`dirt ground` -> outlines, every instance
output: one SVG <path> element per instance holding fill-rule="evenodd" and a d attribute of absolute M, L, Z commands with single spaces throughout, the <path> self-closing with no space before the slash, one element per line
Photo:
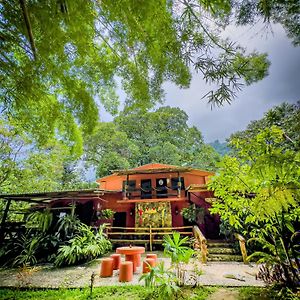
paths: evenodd
<path fill-rule="evenodd" d="M 114 271 L 113 276 L 108 278 L 102 278 L 99 276 L 101 259 L 97 259 L 90 263 L 78 266 L 59 268 L 59 269 L 49 265 L 40 266 L 28 269 L 0 269 L 0 287 L 26 287 L 57 288 L 84 287 L 90 286 L 91 274 L 96 274 L 94 282 L 94 286 L 101 286 L 139 284 L 145 284 L 139 281 L 142 271 L 141 267 L 137 268 L 137 272 L 134 275 L 133 281 L 126 283 L 119 283 L 118 278 L 119 270 Z M 247 265 L 237 262 L 211 262 L 204 265 L 197 261 L 193 261 L 185 267 L 186 272 L 185 278 L 186 284 L 195 285 L 203 285 L 231 287 L 246 286 L 264 286 L 263 282 L 254 278 L 258 270 L 258 266 L 251 264 Z M 156 252 L 159 258 L 159 262 L 163 261 L 166 268 L 170 267 L 170 259 L 163 257 L 163 252 Z M 213 298 L 216 299 L 231 299 L 229 294 L 226 298 L 222 297 L 225 293 L 220 292 L 220 298 Z"/>

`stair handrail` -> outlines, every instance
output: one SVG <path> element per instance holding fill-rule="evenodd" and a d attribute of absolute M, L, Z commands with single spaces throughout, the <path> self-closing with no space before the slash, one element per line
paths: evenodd
<path fill-rule="evenodd" d="M 207 241 L 204 235 L 201 231 L 198 226 L 195 225 L 193 228 L 193 233 L 196 240 L 200 246 L 201 255 L 201 259 L 202 263 L 206 263 L 207 261 L 208 252 L 207 247 Z"/>
<path fill-rule="evenodd" d="M 235 233 L 234 234 L 235 238 L 239 241 L 239 244 L 243 260 L 244 264 L 248 264 L 247 255 L 246 244 L 246 240 L 241 234 Z"/>

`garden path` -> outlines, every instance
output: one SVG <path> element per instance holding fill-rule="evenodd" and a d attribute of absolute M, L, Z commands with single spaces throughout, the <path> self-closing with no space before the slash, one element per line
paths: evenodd
<path fill-rule="evenodd" d="M 0 287 L 30 287 L 53 288 L 86 287 L 90 285 L 91 275 L 95 272 L 94 286 L 98 286 L 138 284 L 145 284 L 139 281 L 141 268 L 137 268 L 139 274 L 134 274 L 133 282 L 127 283 L 118 283 L 118 271 L 114 271 L 113 277 L 107 278 L 100 278 L 99 274 L 101 258 L 89 263 L 78 266 L 59 268 L 54 268 L 49 265 L 45 265 L 28 269 L 0 269 Z M 258 270 L 258 266 L 254 264 L 247 265 L 237 262 L 210 262 L 205 265 L 198 262 L 194 262 L 186 265 L 186 283 L 193 285 L 197 284 L 202 285 L 214 285 L 230 287 L 245 286 L 264 286 L 263 282 L 254 278 Z M 163 252 L 157 252 L 159 260 L 164 262 L 166 268 L 170 266 L 170 259 L 163 256 Z M 189 276 L 192 274 L 202 274 L 195 276 Z"/>

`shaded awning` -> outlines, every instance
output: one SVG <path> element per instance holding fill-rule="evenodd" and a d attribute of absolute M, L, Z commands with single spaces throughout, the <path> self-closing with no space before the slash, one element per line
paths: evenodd
<path fill-rule="evenodd" d="M 121 170 L 117 170 L 113 171 L 115 176 L 116 175 L 120 176 L 123 175 L 127 175 L 142 174 L 146 174 L 165 173 L 172 173 L 185 172 L 189 172 L 193 170 L 192 168 L 188 167 L 171 167 L 169 168 L 157 168 L 141 169 L 137 169 Z"/>
<path fill-rule="evenodd" d="M 122 191 L 120 190 L 112 190 L 90 189 L 85 189 L 81 190 L 76 190 L 58 191 L 38 192 L 26 193 L 4 194 L 0 194 L 0 200 L 10 200 L 27 202 L 36 203 L 48 203 L 54 200 L 72 200 L 95 199 L 99 199 L 101 200 L 100 196 L 109 193 L 117 193 Z"/>

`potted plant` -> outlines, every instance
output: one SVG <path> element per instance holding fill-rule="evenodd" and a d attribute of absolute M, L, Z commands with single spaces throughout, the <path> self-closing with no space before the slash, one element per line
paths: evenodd
<path fill-rule="evenodd" d="M 102 210 L 98 212 L 97 211 L 98 220 L 97 225 L 103 224 L 106 223 L 112 223 L 112 220 L 115 212 L 113 210 L 109 209 L 104 209 Z"/>
<path fill-rule="evenodd" d="M 204 222 L 204 216 L 205 212 L 204 208 L 200 207 L 196 207 L 196 206 L 197 205 L 193 204 L 188 207 L 181 210 L 181 215 L 187 220 L 191 223 L 203 224 Z"/>

